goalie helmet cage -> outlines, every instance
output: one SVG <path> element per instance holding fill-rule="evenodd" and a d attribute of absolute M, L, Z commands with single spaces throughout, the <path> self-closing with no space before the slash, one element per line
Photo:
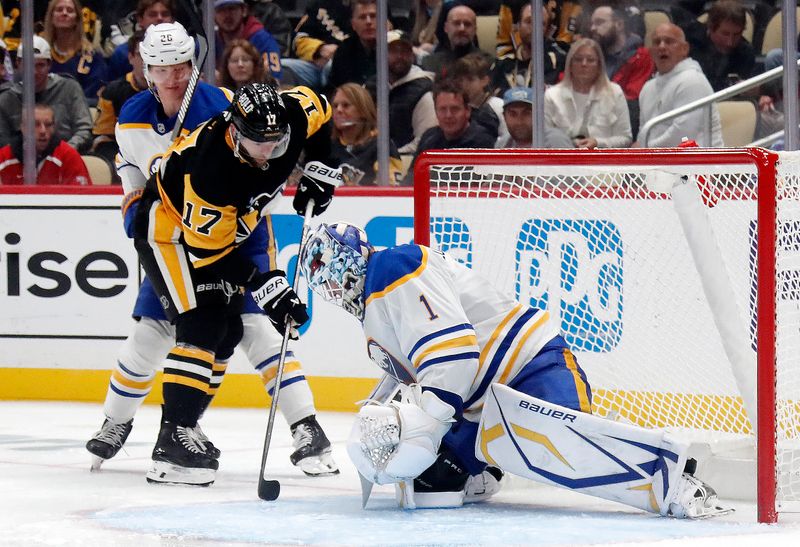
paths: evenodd
<path fill-rule="evenodd" d="M 775 522 L 779 512 L 800 511 L 800 153 L 775 153 L 760 149 L 691 149 L 565 150 L 455 150 L 423 153 L 415 162 L 415 241 L 454 255 L 524 303 L 548 310 L 585 369 L 593 391 L 593 413 L 649 427 L 663 427 L 689 439 L 700 460 L 712 459 L 733 451 L 732 461 L 749 458 L 755 473 L 738 470 L 734 481 L 747 485 L 757 501 L 759 522 Z M 713 475 L 717 466 L 709 465 L 705 471 Z"/>

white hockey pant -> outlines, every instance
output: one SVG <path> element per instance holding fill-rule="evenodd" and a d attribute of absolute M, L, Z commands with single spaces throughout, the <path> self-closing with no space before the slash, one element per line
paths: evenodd
<path fill-rule="evenodd" d="M 611 421 L 540 400 L 500 384 L 492 384 L 485 400 L 476 445 L 476 457 L 505 471 L 536 481 L 619 502 L 648 511 L 665 515 L 675 495 L 687 458 L 688 444 L 678 442 L 663 430 L 643 428 Z"/>

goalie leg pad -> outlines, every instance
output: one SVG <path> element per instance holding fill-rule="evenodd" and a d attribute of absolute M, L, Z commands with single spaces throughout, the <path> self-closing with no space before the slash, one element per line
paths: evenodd
<path fill-rule="evenodd" d="M 633 506 L 648 511 L 667 515 L 680 483 L 687 458 L 688 445 L 677 441 L 662 430 L 652 430 L 615 422 L 579 412 L 535 398 L 499 384 L 492 384 L 481 417 L 479 434 L 475 449 L 478 458 L 505 471 L 539 482 L 558 486 Z"/>

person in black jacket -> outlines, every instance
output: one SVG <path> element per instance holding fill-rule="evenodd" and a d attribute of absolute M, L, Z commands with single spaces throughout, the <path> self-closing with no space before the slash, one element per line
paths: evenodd
<path fill-rule="evenodd" d="M 403 181 L 404 185 L 413 185 L 413 165 L 420 154 L 426 150 L 435 149 L 478 148 L 494 148 L 496 136 L 487 133 L 484 128 L 471 120 L 471 109 L 467 95 L 454 81 L 445 79 L 439 82 L 434 86 L 433 95 L 436 114 L 439 126 L 428 129 L 424 134 L 421 139 L 411 167 Z"/>
<path fill-rule="evenodd" d="M 347 39 L 338 47 L 332 60 L 332 64 L 328 82 L 330 88 L 334 89 L 348 82 L 363 84 L 376 73 L 377 10 L 376 0 L 357 0 L 353 3 L 350 23 L 353 31 Z"/>

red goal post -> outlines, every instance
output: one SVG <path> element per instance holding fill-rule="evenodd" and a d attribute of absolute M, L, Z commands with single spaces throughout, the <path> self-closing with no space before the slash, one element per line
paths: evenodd
<path fill-rule="evenodd" d="M 551 311 L 587 372 L 594 394 L 593 411 L 599 415 L 651 427 L 666 427 L 688 437 L 701 463 L 697 471 L 725 496 L 743 497 L 741 490 L 757 490 L 758 520 L 776 522 L 778 512 L 800 510 L 800 437 L 800 157 L 795 153 L 775 153 L 760 149 L 689 149 L 563 150 L 457 150 L 424 152 L 415 162 L 415 241 L 452 253 L 524 302 Z M 745 486 L 726 493 L 723 469 Z M 743 458 L 753 462 L 754 469 L 738 462 Z M 755 429 L 748 417 L 757 415 Z"/>

